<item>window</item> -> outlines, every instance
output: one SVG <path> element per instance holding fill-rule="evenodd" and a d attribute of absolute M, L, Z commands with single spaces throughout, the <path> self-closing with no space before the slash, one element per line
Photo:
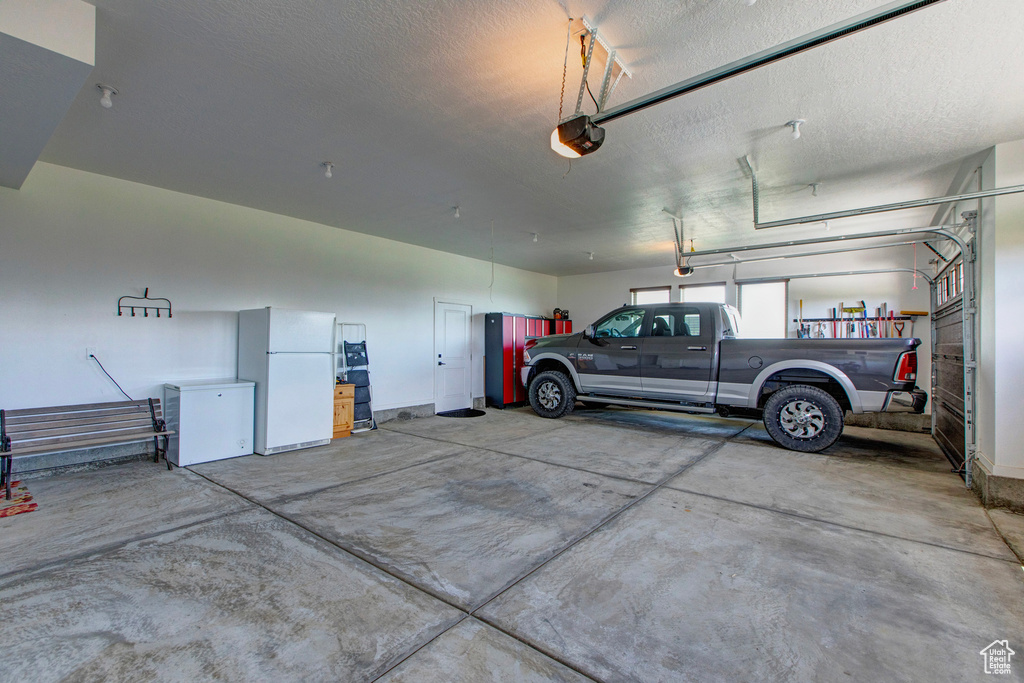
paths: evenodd
<path fill-rule="evenodd" d="M 787 327 L 787 281 L 761 283 L 740 283 L 739 288 L 741 324 L 739 337 L 751 339 L 785 338 Z"/>
<path fill-rule="evenodd" d="M 651 336 L 700 336 L 700 321 L 699 308 L 677 308 L 675 309 L 656 309 L 654 315 Z"/>
<path fill-rule="evenodd" d="M 947 268 L 939 278 L 936 289 L 937 304 L 942 305 L 951 300 L 959 296 L 963 291 L 963 264 L 961 260 L 960 262 Z"/>
<path fill-rule="evenodd" d="M 702 285 L 680 286 L 681 301 L 685 303 L 696 302 L 708 302 L 725 304 L 726 288 L 725 284 L 713 284 L 711 285 Z"/>
<path fill-rule="evenodd" d="M 663 303 L 669 303 L 671 294 L 671 286 L 665 286 L 663 287 L 639 288 L 630 290 L 631 294 L 631 305 L 641 305 Z"/>
<path fill-rule="evenodd" d="M 639 336 L 645 313 L 644 309 L 632 309 L 624 311 L 617 312 L 607 317 L 596 325 L 594 333 L 594 338 L 613 337 L 618 338 L 635 337 Z"/>

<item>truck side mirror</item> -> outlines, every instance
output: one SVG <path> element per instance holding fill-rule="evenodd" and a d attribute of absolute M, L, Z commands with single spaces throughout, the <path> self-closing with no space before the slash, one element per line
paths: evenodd
<path fill-rule="evenodd" d="M 594 325 L 588 325 L 585 329 L 583 334 L 584 338 L 594 338 Z"/>

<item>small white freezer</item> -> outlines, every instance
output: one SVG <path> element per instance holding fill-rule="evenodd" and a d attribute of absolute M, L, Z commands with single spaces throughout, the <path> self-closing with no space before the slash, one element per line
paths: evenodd
<path fill-rule="evenodd" d="M 190 380 L 164 384 L 164 418 L 169 429 L 174 431 L 168 443 L 167 459 L 178 467 L 253 454 L 255 382 L 231 378 L 224 379 Z"/>

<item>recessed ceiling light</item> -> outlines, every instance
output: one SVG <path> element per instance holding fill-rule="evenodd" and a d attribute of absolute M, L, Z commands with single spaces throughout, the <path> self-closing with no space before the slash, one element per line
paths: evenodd
<path fill-rule="evenodd" d="M 99 101 L 100 101 L 101 106 L 108 109 L 112 107 L 112 96 L 117 95 L 118 93 L 117 89 L 107 85 L 99 83 L 97 82 L 96 87 L 101 90 L 102 94 Z"/>

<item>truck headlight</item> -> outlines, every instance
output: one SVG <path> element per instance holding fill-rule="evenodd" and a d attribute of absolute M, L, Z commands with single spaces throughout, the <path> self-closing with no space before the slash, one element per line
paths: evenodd
<path fill-rule="evenodd" d="M 528 365 L 531 362 L 530 351 L 537 343 L 535 339 L 529 339 L 525 342 L 522 356 L 524 365 Z"/>

